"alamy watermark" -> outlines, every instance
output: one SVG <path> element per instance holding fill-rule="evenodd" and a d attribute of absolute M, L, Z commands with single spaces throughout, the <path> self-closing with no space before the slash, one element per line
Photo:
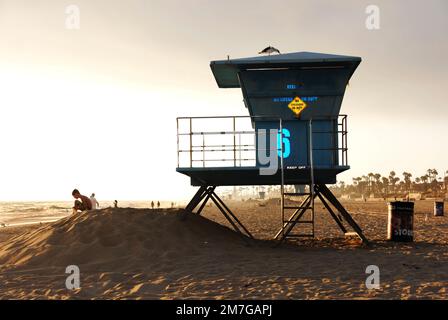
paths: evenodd
<path fill-rule="evenodd" d="M 66 278 L 65 284 L 67 289 L 70 290 L 75 290 L 80 289 L 80 270 L 78 266 L 76 265 L 70 265 L 66 267 L 65 273 L 70 275 Z"/>
<path fill-rule="evenodd" d="M 80 28 L 80 10 L 79 6 L 73 4 L 71 5 L 66 6 L 65 11 L 66 16 L 65 19 L 65 28 L 71 30 L 79 30 Z"/>
<path fill-rule="evenodd" d="M 267 137 L 267 129 L 258 129 L 257 132 L 257 142 L 258 140 L 257 154 L 258 162 L 262 165 L 259 170 L 259 175 L 273 175 L 277 173 L 278 167 L 278 154 L 277 149 L 273 150 L 272 146 L 277 146 L 278 140 L 278 129 L 269 129 L 269 154 L 268 156 Z M 262 166 L 269 165 L 266 167 Z"/>
<path fill-rule="evenodd" d="M 378 266 L 376 265 L 368 265 L 366 268 L 365 273 L 370 275 L 366 278 L 365 282 L 366 288 L 370 290 L 373 289 L 380 289 L 380 270 Z"/>
<path fill-rule="evenodd" d="M 365 10 L 365 12 L 367 15 L 365 22 L 365 27 L 369 30 L 379 30 L 380 28 L 380 8 L 376 5 L 368 5 Z"/>

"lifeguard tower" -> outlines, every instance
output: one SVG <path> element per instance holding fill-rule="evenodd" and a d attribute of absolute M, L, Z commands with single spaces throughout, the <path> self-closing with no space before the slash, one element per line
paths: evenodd
<path fill-rule="evenodd" d="M 198 190 L 185 209 L 200 214 L 208 201 L 212 200 L 236 231 L 253 237 L 249 231 L 216 193 L 215 189 L 220 186 L 279 185 L 281 194 L 280 207 L 282 226 L 275 236 L 278 241 L 300 237 L 314 237 L 315 199 L 319 199 L 345 235 L 349 227 L 365 242 L 367 241 L 360 228 L 326 185 L 336 183 L 336 175 L 349 169 L 347 161 L 347 116 L 339 113 L 346 87 L 351 77 L 362 59 L 358 57 L 306 52 L 213 61 L 210 66 L 219 88 L 241 88 L 249 116 L 193 117 L 177 117 L 177 146 L 178 164 L 177 171 L 190 177 L 192 186 L 199 186 Z M 308 185 L 300 189 L 299 185 Z"/>

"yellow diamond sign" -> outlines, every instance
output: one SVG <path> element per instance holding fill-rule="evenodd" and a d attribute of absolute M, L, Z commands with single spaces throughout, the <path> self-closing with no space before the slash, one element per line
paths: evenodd
<path fill-rule="evenodd" d="M 288 108 L 292 110 L 297 117 L 298 117 L 303 110 L 307 107 L 307 105 L 300 97 L 296 96 L 288 105 Z"/>

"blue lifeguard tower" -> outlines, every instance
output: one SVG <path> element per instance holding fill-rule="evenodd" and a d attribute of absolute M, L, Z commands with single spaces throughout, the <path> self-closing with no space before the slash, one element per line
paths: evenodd
<path fill-rule="evenodd" d="M 248 230 L 215 192 L 217 186 L 280 185 L 282 226 L 274 238 L 280 240 L 301 237 L 314 237 L 314 202 L 318 197 L 345 235 L 349 226 L 364 242 L 368 242 L 360 228 L 326 185 L 336 183 L 336 175 L 349 169 L 347 161 L 347 116 L 339 113 L 347 84 L 361 61 L 360 57 L 304 52 L 213 61 L 209 64 L 219 88 L 241 88 L 249 116 L 193 117 L 177 117 L 178 166 L 177 171 L 190 177 L 192 185 L 200 187 L 185 209 L 200 214 L 208 201 L 212 200 L 236 231 L 252 237 Z M 299 185 L 308 185 L 305 190 Z"/>

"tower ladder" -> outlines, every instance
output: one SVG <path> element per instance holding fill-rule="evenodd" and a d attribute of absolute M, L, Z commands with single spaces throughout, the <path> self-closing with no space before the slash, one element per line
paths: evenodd
<path fill-rule="evenodd" d="M 308 184 L 309 190 L 306 192 L 285 192 L 284 168 L 283 149 L 283 143 L 281 143 L 281 205 L 282 227 L 275 236 L 275 239 L 282 241 L 292 238 L 314 237 L 315 231 L 315 205 L 314 201 L 316 196 L 315 189 L 313 152 L 312 127 L 312 121 L 310 118 L 309 123 L 308 143 L 309 155 L 310 183 Z M 286 204 L 285 197 L 301 197 L 303 196 L 307 196 L 299 205 L 293 204 Z M 292 230 L 298 225 L 307 225 L 311 226 L 311 231 L 305 232 L 296 231 L 293 234 Z M 286 220 L 286 211 L 294 210 Z M 282 126 L 280 120 L 280 132 L 282 132 Z"/>

